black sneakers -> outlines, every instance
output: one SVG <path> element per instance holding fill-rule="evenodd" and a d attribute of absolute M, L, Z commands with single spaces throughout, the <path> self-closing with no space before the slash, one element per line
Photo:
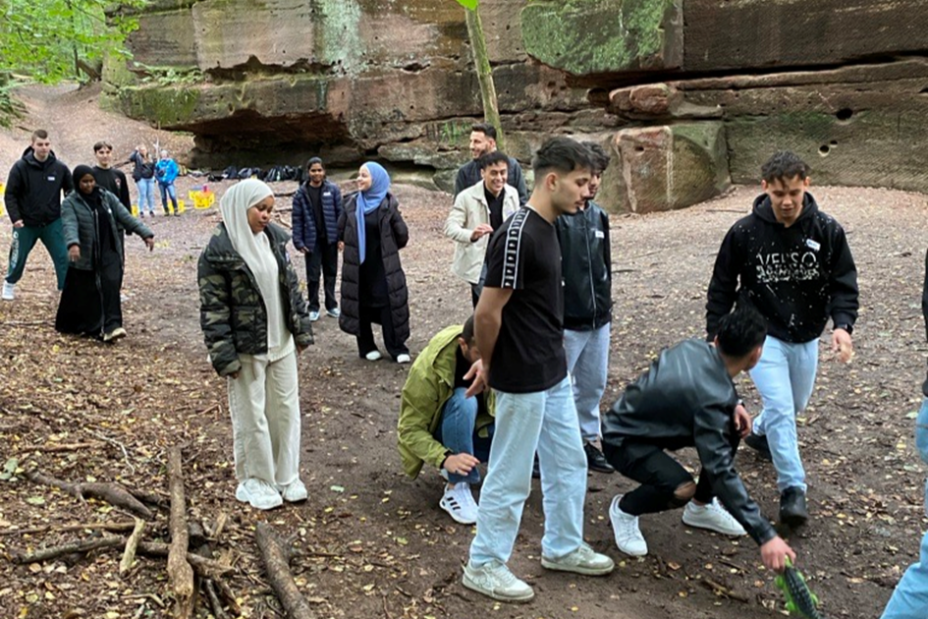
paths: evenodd
<path fill-rule="evenodd" d="M 809 517 L 807 509 L 805 492 L 800 487 L 790 487 L 783 491 L 781 495 L 779 516 L 780 522 L 794 529 L 801 527 L 806 523 Z"/>
<path fill-rule="evenodd" d="M 614 468 L 609 464 L 601 450 L 591 443 L 584 443 L 584 449 L 587 459 L 589 470 L 607 474 L 610 474 L 614 472 Z"/>
<path fill-rule="evenodd" d="M 744 444 L 754 450 L 757 456 L 767 461 L 771 462 L 773 461 L 768 442 L 767 437 L 763 435 L 759 435 L 752 432 L 749 436 L 744 439 Z"/>

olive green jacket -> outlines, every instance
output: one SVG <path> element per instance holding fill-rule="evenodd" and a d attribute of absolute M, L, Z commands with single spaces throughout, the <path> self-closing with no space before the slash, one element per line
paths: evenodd
<path fill-rule="evenodd" d="M 267 354 L 267 312 L 256 281 L 248 266 L 234 249 L 224 224 L 220 223 L 201 254 L 198 264 L 198 280 L 201 306 L 200 321 L 211 363 L 220 375 L 228 375 L 240 370 L 239 354 Z M 313 343 L 313 333 L 305 301 L 299 289 L 299 281 L 285 248 L 290 236 L 275 224 L 269 224 L 265 230 L 278 265 L 283 314 L 287 328 L 293 334 L 297 346 L 304 347 Z"/>
<path fill-rule="evenodd" d="M 424 350 L 419 354 L 411 368 L 402 392 L 401 408 L 398 424 L 398 445 L 406 474 L 415 479 L 426 462 L 439 469 L 449 450 L 433 437 L 441 420 L 443 407 L 453 394 L 458 344 L 463 327 L 457 325 L 448 327 L 435 335 Z M 477 414 L 476 427 L 481 436 L 486 435 L 487 427 L 494 422 L 493 415 L 495 400 L 493 393 L 486 391 L 488 414 Z"/>

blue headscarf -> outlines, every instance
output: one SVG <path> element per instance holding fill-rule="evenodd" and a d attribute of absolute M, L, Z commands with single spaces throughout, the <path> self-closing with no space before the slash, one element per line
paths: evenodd
<path fill-rule="evenodd" d="M 361 166 L 367 169 L 371 177 L 371 187 L 366 191 L 362 191 L 357 194 L 357 216 L 359 251 L 359 263 L 363 264 L 366 257 L 366 233 L 364 216 L 376 210 L 386 196 L 391 183 L 389 175 L 381 165 L 374 162 L 366 162 Z"/>

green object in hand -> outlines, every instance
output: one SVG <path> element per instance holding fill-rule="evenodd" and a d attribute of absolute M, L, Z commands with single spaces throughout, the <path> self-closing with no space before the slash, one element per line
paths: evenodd
<path fill-rule="evenodd" d="M 819 602 L 817 596 L 811 592 L 802 574 L 795 568 L 787 556 L 786 561 L 787 565 L 782 573 L 775 578 L 775 585 L 782 590 L 786 598 L 786 608 L 792 614 L 797 614 L 808 619 L 823 619 L 817 608 Z"/>

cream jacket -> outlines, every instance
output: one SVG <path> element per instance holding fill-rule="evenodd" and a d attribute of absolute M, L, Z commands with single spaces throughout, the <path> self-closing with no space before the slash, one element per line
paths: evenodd
<path fill-rule="evenodd" d="M 484 235 L 475 242 L 470 242 L 473 231 L 479 224 L 490 224 L 490 212 L 484 193 L 484 183 L 482 181 L 459 193 L 444 225 L 444 234 L 456 242 L 454 257 L 451 270 L 453 274 L 472 284 L 478 283 L 490 235 Z M 519 209 L 519 195 L 515 188 L 508 184 L 504 186 L 503 217 L 504 221 Z"/>

